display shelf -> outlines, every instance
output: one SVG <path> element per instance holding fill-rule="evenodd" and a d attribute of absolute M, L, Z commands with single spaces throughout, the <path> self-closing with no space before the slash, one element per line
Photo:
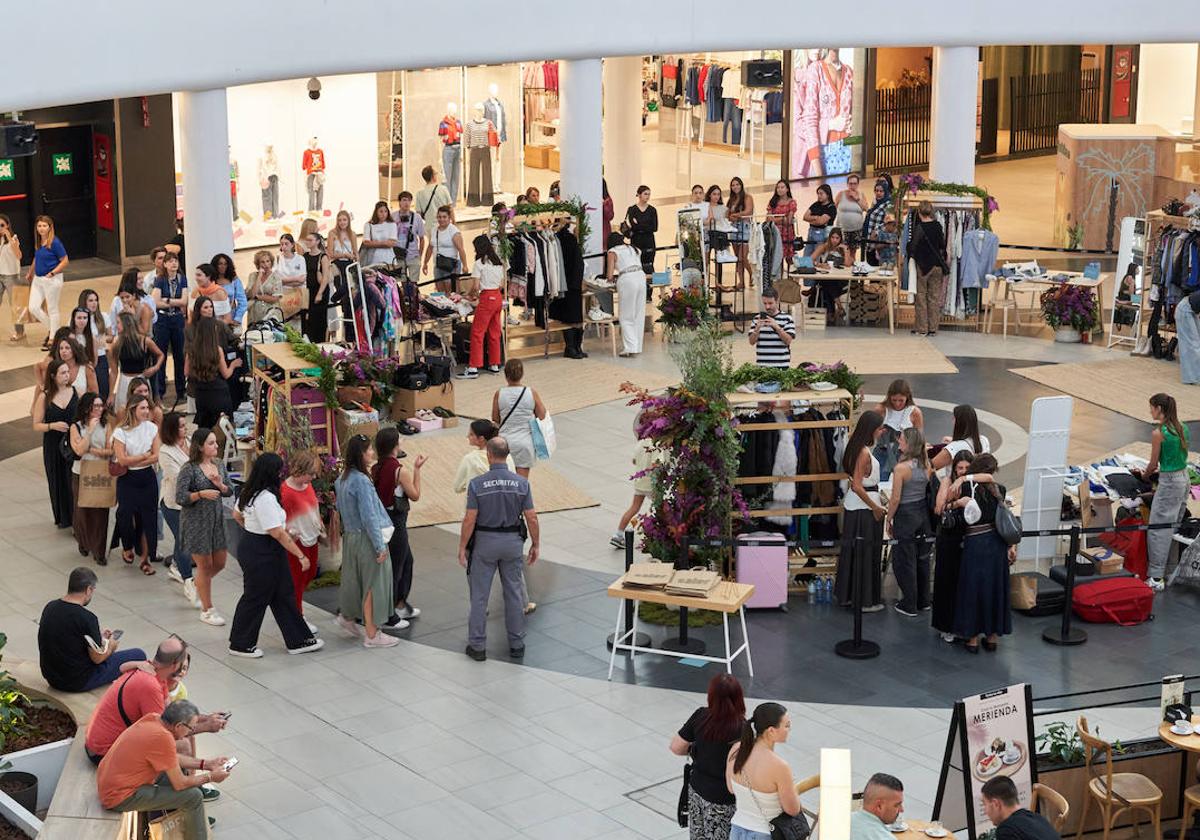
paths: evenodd
<path fill-rule="evenodd" d="M 298 387 L 311 388 L 319 394 L 319 368 L 297 356 L 288 342 L 250 345 L 250 357 L 253 376 L 258 385 L 255 396 L 255 421 L 265 416 L 260 403 L 269 389 L 279 390 L 292 409 L 306 413 L 313 435 L 315 453 L 329 454 L 331 444 L 335 439 L 332 423 L 333 413 L 322 398 L 318 401 L 296 402 L 292 391 Z M 269 374 L 277 370 L 282 371 L 282 379 L 277 379 Z M 262 429 L 256 429 L 256 440 L 262 440 Z"/>
<path fill-rule="evenodd" d="M 1149 291 L 1154 285 L 1154 266 L 1158 259 L 1157 247 L 1161 232 L 1168 227 L 1175 227 L 1185 229 L 1196 229 L 1198 225 L 1197 220 L 1188 217 L 1170 215 L 1161 210 L 1148 211 L 1145 218 L 1145 237 L 1143 270 L 1144 286 L 1139 322 L 1139 335 L 1142 325 L 1148 327 L 1150 320 L 1148 316 L 1154 305 L 1149 299 Z M 1170 335 L 1175 335 L 1174 325 L 1166 323 L 1166 317 L 1161 317 L 1157 326 L 1158 332 Z"/>
<path fill-rule="evenodd" d="M 930 201 L 935 212 L 939 210 L 960 210 L 982 212 L 984 205 L 982 200 L 977 196 L 968 194 L 960 196 L 921 190 L 913 192 L 908 192 L 903 196 L 897 217 L 897 223 L 902 230 L 909 211 L 915 209 L 923 201 Z M 910 322 L 909 312 L 915 312 L 914 303 L 898 304 L 899 295 L 912 295 L 903 289 L 902 282 L 903 265 L 909 260 L 897 260 L 895 274 L 895 303 L 893 326 L 896 321 Z M 939 327 L 973 328 L 978 331 L 982 330 L 984 321 L 983 314 L 982 288 L 979 303 L 974 314 L 960 318 L 949 317 L 943 313 L 939 319 Z M 915 288 L 915 276 L 913 282 Z"/>

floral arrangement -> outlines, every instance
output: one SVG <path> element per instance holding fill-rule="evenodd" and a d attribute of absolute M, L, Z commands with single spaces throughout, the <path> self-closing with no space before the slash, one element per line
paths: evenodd
<path fill-rule="evenodd" d="M 1088 333 L 1095 329 L 1100 319 L 1097 295 L 1091 288 L 1063 283 L 1042 293 L 1040 300 L 1042 314 L 1047 324 L 1054 329 L 1065 328 L 1072 328 L 1082 333 Z"/>
<path fill-rule="evenodd" d="M 297 357 L 319 369 L 317 388 L 324 394 L 328 406 L 333 409 L 338 406 L 336 391 L 338 382 L 336 367 L 331 357 L 293 328 L 284 326 L 286 339 Z"/>
<path fill-rule="evenodd" d="M 659 303 L 660 317 L 656 320 L 669 328 L 685 328 L 694 329 L 710 318 L 707 292 L 702 288 L 691 287 L 687 288 L 675 288 L 661 298 Z"/>
<path fill-rule="evenodd" d="M 814 382 L 822 381 L 829 382 L 854 394 L 858 394 L 864 382 L 863 378 L 850 369 L 842 360 L 832 364 L 802 363 L 794 368 L 777 368 L 761 367 L 751 364 L 744 364 L 730 374 L 730 386 L 735 387 L 763 382 L 778 382 L 782 390 L 804 390 Z"/>
<path fill-rule="evenodd" d="M 892 197 L 892 212 L 900 219 L 900 209 L 904 195 L 908 192 L 926 191 L 955 196 L 973 195 L 983 202 L 981 225 L 984 230 L 991 230 L 990 214 L 999 211 L 998 201 L 980 186 L 930 181 L 917 174 L 906 174 L 901 176 Z"/>
<path fill-rule="evenodd" d="M 497 236 L 498 255 L 507 262 L 511 254 L 512 246 L 506 235 L 505 230 L 509 223 L 518 228 L 529 223 L 518 217 L 548 213 L 569 213 L 576 219 L 577 237 L 581 244 L 587 243 L 591 232 L 588 214 L 597 209 L 585 203 L 578 195 L 566 200 L 536 203 L 527 202 L 511 207 L 494 217 L 495 228 L 493 232 Z"/>
<path fill-rule="evenodd" d="M 395 391 L 395 373 L 399 363 L 397 359 L 380 350 L 363 351 L 356 349 L 336 351 L 332 353 L 321 352 L 332 360 L 336 368 L 339 385 L 371 387 L 372 391 L 371 404 L 378 409 L 386 409 L 390 404 Z"/>

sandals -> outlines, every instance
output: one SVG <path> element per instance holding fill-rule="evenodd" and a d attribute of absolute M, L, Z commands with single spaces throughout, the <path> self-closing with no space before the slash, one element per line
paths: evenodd
<path fill-rule="evenodd" d="M 11 333 L 8 340 L 13 343 L 17 343 L 25 340 L 24 334 Z"/>
<path fill-rule="evenodd" d="M 139 568 L 143 575 L 148 576 L 152 576 L 156 574 L 156 572 L 148 558 L 143 558 L 139 564 Z"/>
<path fill-rule="evenodd" d="M 445 419 L 449 419 L 456 416 L 454 412 L 446 408 L 439 406 L 430 409 L 435 416 Z"/>
<path fill-rule="evenodd" d="M 415 412 L 415 418 L 424 421 L 432 421 L 436 419 L 437 415 L 432 411 L 428 409 L 420 409 Z"/>
<path fill-rule="evenodd" d="M 126 565 L 132 565 L 135 559 L 133 551 L 126 551 L 122 550 L 122 559 Z"/>

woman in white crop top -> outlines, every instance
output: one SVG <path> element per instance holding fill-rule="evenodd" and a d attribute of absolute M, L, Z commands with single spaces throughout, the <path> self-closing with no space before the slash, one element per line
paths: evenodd
<path fill-rule="evenodd" d="M 765 702 L 756 708 L 739 742 L 731 749 L 726 767 L 726 784 L 736 800 L 736 809 L 731 821 L 730 840 L 769 840 L 771 833 L 771 821 L 784 813 L 794 816 L 800 812 L 801 804 L 795 790 L 792 774 L 788 763 L 774 752 L 775 745 L 787 741 L 791 723 L 787 710 L 779 703 Z"/>
<path fill-rule="evenodd" d="M 910 384 L 904 379 L 896 379 L 889 386 L 885 398 L 879 405 L 878 410 L 883 416 L 883 424 L 899 433 L 909 427 L 923 430 L 923 414 L 915 403 Z"/>

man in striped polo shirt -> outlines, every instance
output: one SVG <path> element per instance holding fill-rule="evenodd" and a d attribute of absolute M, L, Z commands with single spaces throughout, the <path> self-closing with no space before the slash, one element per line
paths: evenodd
<path fill-rule="evenodd" d="M 777 292 L 770 288 L 761 294 L 763 312 L 756 317 L 749 335 L 750 344 L 756 348 L 756 364 L 763 367 L 791 367 L 790 347 L 795 337 L 795 326 L 791 316 L 780 311 Z"/>

